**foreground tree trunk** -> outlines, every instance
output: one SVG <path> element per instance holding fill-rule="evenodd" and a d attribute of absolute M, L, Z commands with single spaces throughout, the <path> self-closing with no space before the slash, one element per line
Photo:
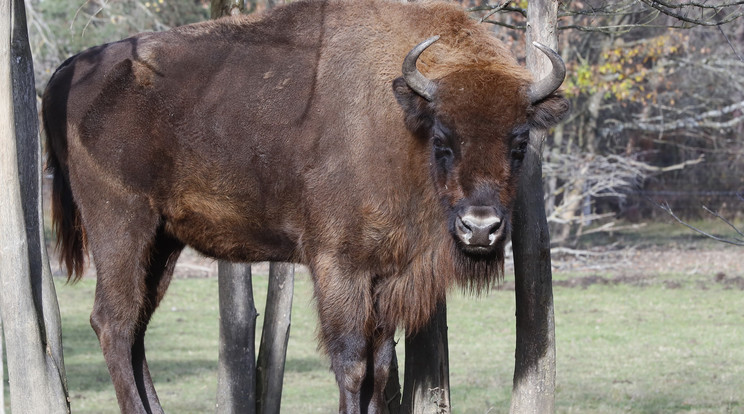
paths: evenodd
<path fill-rule="evenodd" d="M 220 313 L 219 332 L 220 341 L 218 370 L 217 413 L 233 414 L 254 413 L 256 408 L 256 400 L 255 329 L 257 313 L 254 303 L 251 281 L 251 266 L 220 261 L 218 265 L 219 276 L 218 280 L 219 288 Z M 250 283 L 243 283 L 246 279 Z"/>
<path fill-rule="evenodd" d="M 543 199 L 541 154 L 546 132 L 533 132 L 530 139 L 529 153 L 524 161 L 518 196 L 513 214 L 514 226 L 512 237 L 514 253 L 517 332 L 514 379 L 511 406 L 511 413 L 554 413 L 555 367 L 555 339 L 550 251 L 550 240 Z M 527 66 L 532 72 L 535 79 L 540 79 L 551 71 L 550 62 L 531 46 L 531 41 L 539 41 L 555 49 L 557 41 L 556 34 L 557 0 L 532 0 L 528 4 L 527 49 Z"/>
<path fill-rule="evenodd" d="M 257 364 L 257 412 L 261 414 L 279 413 L 280 410 L 284 370 L 291 323 L 291 310 L 294 282 L 294 265 L 286 263 L 270 263 L 269 282 L 265 313 Z"/>
<path fill-rule="evenodd" d="M 416 334 L 406 338 L 405 345 L 405 363 L 403 397 L 401 408 L 401 412 L 407 414 L 445 414 L 451 412 L 449 380 L 447 326 L 446 303 L 440 303 L 432 316 L 431 321 Z"/>
<path fill-rule="evenodd" d="M 0 0 L 0 119 L 0 236 L 0 310 L 6 345 L 7 363 L 10 386 L 11 411 L 17 413 L 57 413 L 70 412 L 62 350 L 59 309 L 44 242 L 41 202 L 41 167 L 33 67 L 28 41 L 24 4 L 22 0 Z"/>

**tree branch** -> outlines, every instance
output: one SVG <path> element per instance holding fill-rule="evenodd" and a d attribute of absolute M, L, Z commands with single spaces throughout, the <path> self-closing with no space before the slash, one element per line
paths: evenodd
<path fill-rule="evenodd" d="M 726 35 L 721 26 L 717 26 L 720 32 L 723 36 L 732 50 L 735 55 L 740 61 L 744 62 L 744 58 L 740 55 L 734 46 L 731 42 L 728 36 L 729 35 Z"/>
<path fill-rule="evenodd" d="M 674 219 L 679 223 L 692 230 L 707 237 L 720 242 L 740 246 L 744 246 L 744 239 L 737 238 L 729 239 L 724 238 L 713 235 L 702 230 L 696 227 L 691 225 L 678 217 L 672 210 L 670 206 L 666 203 L 654 203 L 659 207 L 670 215 Z M 729 221 L 723 220 L 728 224 L 734 228 L 738 234 L 743 234 L 738 229 L 728 222 Z M 712 213 L 717 217 L 723 219 L 716 213 Z M 711 212 L 707 207 L 703 207 L 708 211 Z"/>
<path fill-rule="evenodd" d="M 684 128 L 688 129 L 695 128 L 728 129 L 744 122 L 744 115 L 737 116 L 725 121 L 713 121 L 709 119 L 724 116 L 744 108 L 744 100 L 724 107 L 720 109 L 708 111 L 701 114 L 668 122 L 664 122 L 664 116 L 662 115 L 646 119 L 646 121 L 640 121 L 624 123 L 618 123 L 612 127 L 604 129 L 602 135 L 606 135 L 610 133 L 618 133 L 624 130 L 636 130 L 648 132 L 666 132 Z"/>
<path fill-rule="evenodd" d="M 714 18 L 727 9 L 743 5 L 744 1 L 738 1 L 726 2 L 717 5 L 713 5 L 697 2 L 689 2 L 673 4 L 660 0 L 639 0 L 644 4 L 666 15 L 687 23 L 698 26 L 719 26 L 735 20 L 744 15 L 742 12 L 732 12 L 723 18 L 716 21 L 709 21 Z M 706 10 L 714 12 L 706 18 L 691 18 L 684 14 L 673 11 L 675 9 L 683 11 L 689 8 L 696 8 L 700 10 L 702 15 Z"/>

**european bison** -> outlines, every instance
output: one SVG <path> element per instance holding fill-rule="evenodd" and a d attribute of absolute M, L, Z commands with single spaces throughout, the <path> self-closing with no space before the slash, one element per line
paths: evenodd
<path fill-rule="evenodd" d="M 553 75 L 535 83 L 504 46 L 454 4 L 402 4 L 375 0 L 360 2 L 321 0 L 297 2 L 259 17 L 231 17 L 133 37 L 89 49 L 62 63 L 44 93 L 43 115 L 48 144 L 48 166 L 54 171 L 53 210 L 61 252 L 69 274 L 81 275 L 86 249 L 92 253 L 98 277 L 91 323 L 101 344 L 122 413 L 162 412 L 146 363 L 144 341 L 146 326 L 169 284 L 178 255 L 186 244 L 211 257 L 235 261 L 285 261 L 306 264 L 312 272 L 320 322 L 319 341 L 329 356 L 340 390 L 340 412 L 380 412 L 393 346 L 393 331 L 401 324 L 411 332 L 423 324 L 453 281 L 477 291 L 490 285 L 502 275 L 504 245 L 509 235 L 511 210 L 530 128 L 548 128 L 567 114 L 568 103 L 557 91 L 566 69 L 556 53 L 538 44 L 553 63 Z"/>

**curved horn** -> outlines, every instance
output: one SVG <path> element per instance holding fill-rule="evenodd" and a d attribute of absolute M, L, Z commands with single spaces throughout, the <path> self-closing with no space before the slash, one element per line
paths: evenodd
<path fill-rule="evenodd" d="M 565 64 L 560 56 L 552 49 L 538 42 L 533 42 L 533 45 L 542 51 L 550 60 L 552 64 L 552 70 L 549 75 L 531 85 L 528 91 L 528 97 L 531 104 L 538 102 L 557 90 L 563 82 L 566 72 Z"/>
<path fill-rule="evenodd" d="M 434 93 L 436 92 L 436 86 L 433 81 L 427 78 L 417 69 L 416 64 L 417 60 L 422 52 L 441 37 L 437 35 L 431 37 L 415 46 L 407 55 L 404 60 L 402 67 L 403 78 L 410 88 L 420 95 L 428 101 L 432 101 Z"/>

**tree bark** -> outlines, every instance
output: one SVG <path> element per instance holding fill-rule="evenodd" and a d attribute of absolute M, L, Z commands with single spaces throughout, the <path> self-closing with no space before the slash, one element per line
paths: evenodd
<path fill-rule="evenodd" d="M 430 322 L 416 334 L 406 338 L 405 345 L 405 358 L 403 399 L 401 407 L 401 413 L 422 414 L 445 414 L 451 412 L 449 380 L 446 303 L 439 303 Z"/>
<path fill-rule="evenodd" d="M 29 47 L 24 4 L 22 0 L 0 0 L 0 108 L 0 229 L 0 309 L 5 339 L 12 411 L 19 413 L 57 413 L 70 412 L 62 350 L 59 309 L 44 242 L 41 202 L 41 163 L 33 69 L 33 64 Z"/>
<path fill-rule="evenodd" d="M 294 272 L 294 265 L 286 263 L 270 263 L 269 282 L 263 326 L 257 364 L 257 412 L 268 414 L 280 412 L 284 370 L 291 323 L 291 308 L 293 296 Z"/>
<path fill-rule="evenodd" d="M 533 131 L 531 135 L 529 151 L 523 165 L 518 195 L 513 215 L 514 229 L 512 236 L 514 255 L 517 335 L 516 344 L 514 380 L 510 413 L 554 413 L 555 369 L 555 339 L 549 233 L 545 212 L 541 172 L 542 168 L 541 155 L 546 133 Z M 556 47 L 557 0 L 535 0 L 529 2 L 527 21 L 527 65 L 537 80 L 550 72 L 551 64 L 538 50 L 531 45 L 531 41 L 539 41 L 552 48 Z"/>
<path fill-rule="evenodd" d="M 220 343 L 218 369 L 217 413 L 243 414 L 256 412 L 256 400 L 255 328 L 257 313 L 254 303 L 251 283 L 241 283 L 245 280 L 251 281 L 250 266 L 220 261 L 218 265 L 219 279 L 220 317 L 219 328 Z"/>

